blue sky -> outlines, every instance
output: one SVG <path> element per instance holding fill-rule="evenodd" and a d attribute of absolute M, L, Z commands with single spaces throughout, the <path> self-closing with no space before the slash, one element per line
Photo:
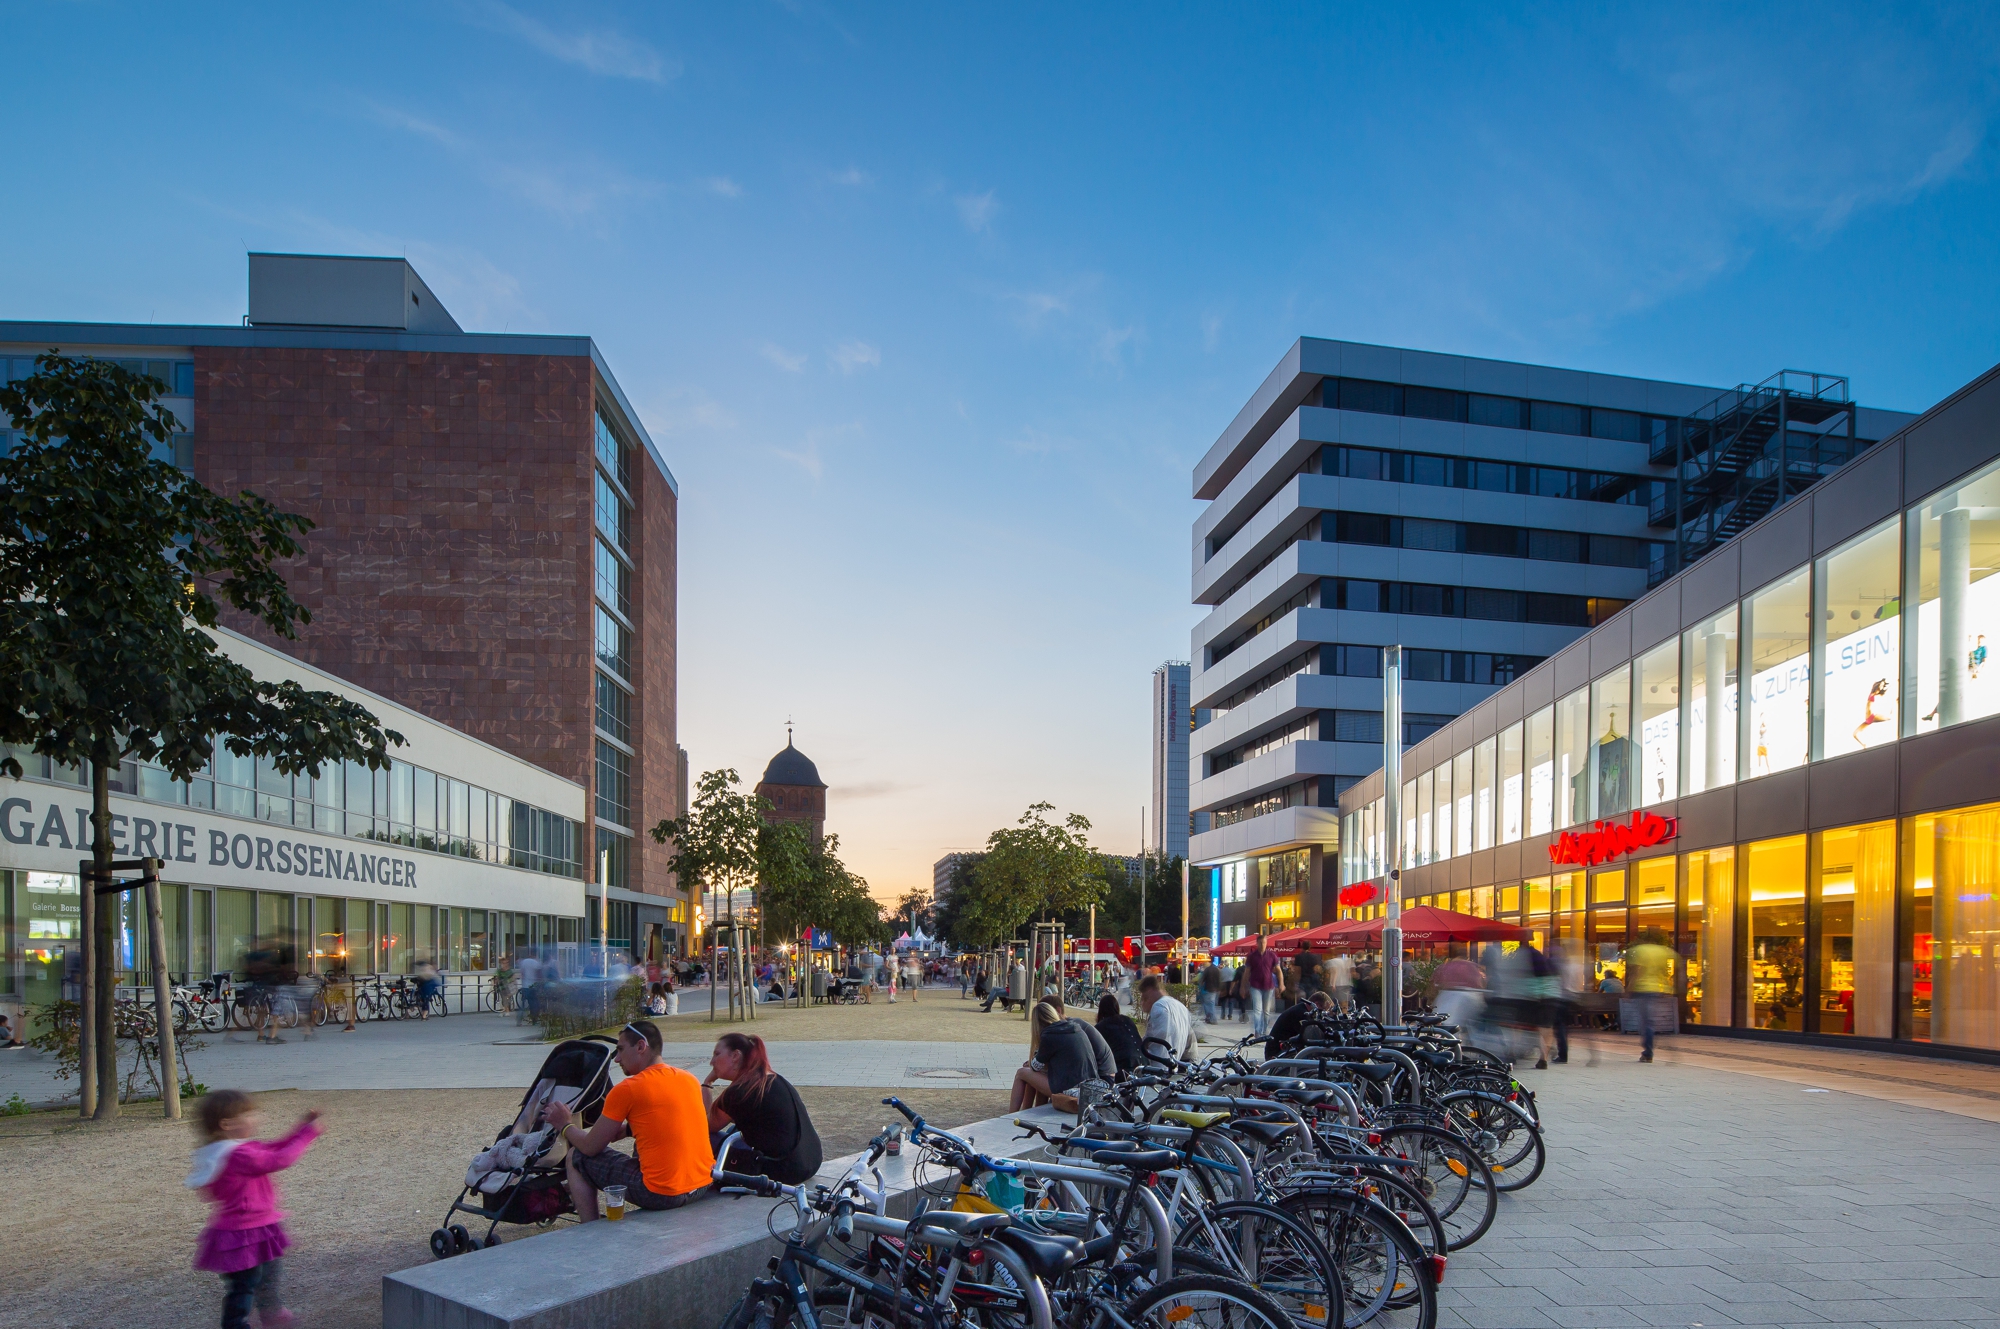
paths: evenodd
<path fill-rule="evenodd" d="M 1727 386 L 1788 367 L 1847 372 L 1865 403 L 1921 410 L 2000 358 L 2000 201 L 1993 127 L 2000 86 L 2000 12 L 1990 7 L 1022 6 L 467 4 L 371 6 L 6 5 L 9 207 L 0 212 L 0 317 L 238 322 L 248 249 L 407 254 L 468 330 L 587 332 L 598 340 L 681 480 L 681 734 L 697 770 L 732 764 L 753 781 L 791 718 L 833 790 L 829 823 L 879 894 L 925 884 L 940 850 L 974 845 L 1037 798 L 1092 817 L 1104 847 L 1130 850 L 1147 784 L 1147 674 L 1188 651 L 1189 469 L 1297 335 L 1347 338 Z"/>

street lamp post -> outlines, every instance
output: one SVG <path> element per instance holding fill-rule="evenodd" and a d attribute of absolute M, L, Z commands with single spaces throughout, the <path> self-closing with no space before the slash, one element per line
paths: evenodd
<path fill-rule="evenodd" d="M 1388 875 L 1387 904 L 1383 934 L 1383 1027 L 1396 1028 L 1403 1024 L 1403 940 L 1401 926 L 1400 866 L 1402 857 L 1401 760 L 1402 699 L 1401 690 L 1401 647 L 1393 645 L 1382 648 L 1384 753 L 1384 848 Z"/>

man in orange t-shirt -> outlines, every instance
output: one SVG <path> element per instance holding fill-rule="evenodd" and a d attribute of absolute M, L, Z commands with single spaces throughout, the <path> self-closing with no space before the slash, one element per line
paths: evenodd
<path fill-rule="evenodd" d="M 568 1187 L 581 1221 L 598 1218 L 597 1190 L 613 1185 L 625 1186 L 627 1202 L 647 1210 L 674 1209 L 697 1197 L 709 1184 L 714 1158 L 709 1139 L 707 1113 L 698 1080 L 688 1072 L 661 1060 L 662 1037 L 656 1024 L 641 1020 L 625 1025 L 613 1057 L 626 1076 L 607 1093 L 599 1119 L 587 1132 L 575 1124 L 568 1106 L 551 1101 L 545 1116 L 570 1146 L 566 1161 Z M 635 1143 L 635 1156 L 607 1147 L 629 1133 Z"/>

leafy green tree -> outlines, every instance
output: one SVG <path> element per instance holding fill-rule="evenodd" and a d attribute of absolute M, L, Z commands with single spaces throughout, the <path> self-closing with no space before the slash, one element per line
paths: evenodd
<path fill-rule="evenodd" d="M 206 768 L 218 737 L 233 754 L 263 758 L 282 773 L 315 772 L 343 761 L 384 769 L 401 735 L 382 729 L 368 709 L 335 694 L 257 678 L 221 653 L 213 633 L 225 604 L 290 640 L 311 615 L 290 596 L 278 565 L 302 552 L 299 539 L 313 524 L 249 492 L 223 498 L 155 453 L 170 446 L 176 422 L 157 402 L 166 385 L 103 361 L 47 353 L 36 360 L 36 373 L 0 389 L 0 409 L 24 435 L 0 464 L 0 676 L 9 679 L 9 700 L 0 709 L 0 742 L 90 771 L 93 875 L 107 881 L 114 855 L 109 777 L 125 760 L 151 761 L 182 781 Z M 95 910 L 92 1051 L 98 1120 L 117 1116 L 113 909 Z M 22 765 L 11 755 L 0 759 L 0 773 L 19 779 Z"/>
<path fill-rule="evenodd" d="M 691 805 L 680 818 L 662 820 L 649 832 L 657 842 L 674 846 L 669 866 L 681 882 L 723 893 L 728 919 L 734 925 L 733 898 L 737 890 L 754 890 L 760 866 L 760 843 L 770 803 L 759 796 L 738 790 L 741 780 L 735 769 L 717 769 L 700 775 Z M 733 927 L 730 996 L 733 1016 L 737 994 L 735 977 L 742 944 Z M 711 1016 L 714 1008 L 715 985 L 711 980 Z"/>
<path fill-rule="evenodd" d="M 930 892 L 920 888 L 913 888 L 899 897 L 895 907 L 895 919 L 899 925 L 913 929 L 920 928 L 930 931 L 934 925 L 934 908 Z"/>
<path fill-rule="evenodd" d="M 974 895 L 962 913 L 963 922 L 980 945 L 1011 937 L 1029 918 L 1074 913 L 1102 900 L 1105 884 L 1097 872 L 1098 855 L 1086 838 L 1092 824 L 1080 814 L 1071 813 L 1059 823 L 1049 820 L 1054 805 L 1041 801 L 1025 811 L 1014 826 L 992 832 L 983 857 L 973 871 Z"/>
<path fill-rule="evenodd" d="M 794 822 L 765 822 L 760 829 L 758 841 L 758 899 L 760 921 L 773 933 L 782 938 L 794 937 L 803 929 L 813 925 L 823 907 L 823 881 L 814 864 L 818 851 L 806 827 Z"/>

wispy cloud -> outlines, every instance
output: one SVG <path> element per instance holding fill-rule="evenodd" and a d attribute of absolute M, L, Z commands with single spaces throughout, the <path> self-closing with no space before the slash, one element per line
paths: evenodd
<path fill-rule="evenodd" d="M 738 417 L 725 406 L 698 387 L 682 387 L 669 390 L 649 405 L 644 415 L 653 433 L 662 437 L 699 432 L 722 432 L 736 429 L 740 423 Z"/>
<path fill-rule="evenodd" d="M 855 167 L 851 166 L 845 170 L 833 173 L 828 177 L 832 183 L 848 187 L 859 187 L 874 183 L 874 176 Z"/>
<path fill-rule="evenodd" d="M 520 153 L 495 148 L 403 109 L 364 98 L 361 103 L 369 117 L 386 127 L 425 140 L 456 155 L 484 180 L 571 221 L 599 212 L 607 203 L 657 194 L 661 187 L 655 182 L 638 178 L 590 156 L 568 156 L 551 165 Z"/>
<path fill-rule="evenodd" d="M 989 190 L 982 194 L 967 194 L 956 196 L 955 201 L 962 221 L 968 230 L 976 234 L 988 231 L 999 208 L 995 191 Z"/>
<path fill-rule="evenodd" d="M 828 801 L 852 801 L 876 798 L 901 792 L 910 786 L 890 781 L 866 781 L 849 784 L 843 783 L 827 790 Z"/>
<path fill-rule="evenodd" d="M 850 339 L 842 342 L 829 354 L 831 361 L 845 374 L 851 374 L 864 367 L 879 367 L 881 360 L 880 351 L 876 346 L 862 341 Z"/>
<path fill-rule="evenodd" d="M 1037 328 L 1051 315 L 1067 315 L 1071 309 L 1071 296 L 1044 291 L 1002 293 L 1001 300 L 1015 306 L 1018 311 L 1017 321 L 1029 329 Z"/>
<path fill-rule="evenodd" d="M 453 132 L 435 123 L 399 109 L 369 100 L 364 103 L 372 117 L 385 126 L 428 139 L 442 146 L 456 150 L 465 147 L 464 140 Z"/>
<path fill-rule="evenodd" d="M 1200 320 L 1203 350 L 1211 352 L 1217 349 L 1223 320 L 1220 315 L 1212 312 L 1203 314 Z"/>
<path fill-rule="evenodd" d="M 1123 365 L 1123 349 L 1138 333 L 1137 325 L 1127 325 L 1120 328 L 1107 328 L 1100 333 L 1097 339 L 1094 354 L 1100 360 L 1111 365 Z"/>
<path fill-rule="evenodd" d="M 601 75 L 663 84 L 678 76 L 682 68 L 680 61 L 664 55 L 642 40 L 604 29 L 560 32 L 498 0 L 486 0 L 470 9 L 473 21 L 486 28 L 522 39 L 551 57 Z"/>
<path fill-rule="evenodd" d="M 725 176 L 708 177 L 700 182 L 702 188 L 718 196 L 732 199 L 740 197 L 743 192 L 742 187 L 735 181 Z"/>
<path fill-rule="evenodd" d="M 774 343 L 766 342 L 759 347 L 759 354 L 786 372 L 795 373 L 801 372 L 807 364 L 809 358 L 806 353 L 790 353 Z"/>

